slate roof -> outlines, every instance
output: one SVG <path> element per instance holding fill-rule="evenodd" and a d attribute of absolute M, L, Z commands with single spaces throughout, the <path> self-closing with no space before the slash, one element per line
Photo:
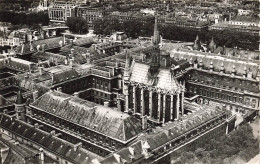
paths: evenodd
<path fill-rule="evenodd" d="M 53 92 L 48 92 L 34 102 L 31 106 L 36 107 L 44 111 L 63 118 L 80 125 L 103 134 L 104 135 L 123 141 L 127 141 L 127 140 L 131 139 L 141 132 L 141 121 L 125 113 L 111 109 L 112 108 L 101 106 L 89 101 L 65 94 L 60 92 L 55 91 Z"/>
<path fill-rule="evenodd" d="M 38 52 L 37 52 L 33 54 L 32 54 L 31 58 L 32 56 L 32 61 L 36 63 L 37 63 L 39 59 L 41 61 L 45 61 L 49 60 L 54 63 L 64 63 L 66 58 L 65 56 L 58 54 L 47 52 L 40 51 Z"/>
<path fill-rule="evenodd" d="M 86 58 L 82 55 L 84 54 L 88 54 L 89 53 L 91 61 L 93 61 L 98 60 L 109 56 L 107 55 L 102 53 L 98 53 L 94 48 L 95 47 L 86 48 L 72 45 L 68 45 L 63 47 L 62 46 L 60 54 L 64 56 L 68 56 L 71 52 L 72 47 L 74 50 L 74 60 L 76 63 L 83 64 L 87 62 Z"/>
<path fill-rule="evenodd" d="M 12 105 L 12 103 L 10 102 L 1 95 L 0 96 L 0 108 L 3 107 L 10 105 Z"/>
<path fill-rule="evenodd" d="M 74 150 L 74 145 L 70 143 L 51 135 L 48 133 L 34 127 L 24 122 L 20 121 L 16 119 L 11 119 L 10 116 L 4 114 L 0 114 L 0 125 L 1 127 L 17 134 L 21 136 L 38 144 L 42 148 L 60 155 L 61 156 L 67 160 L 68 160 L 73 163 L 85 164 L 89 163 L 94 159 L 102 160 L 103 158 L 97 155 L 82 148 L 78 148 L 77 150 Z"/>
<path fill-rule="evenodd" d="M 93 37 L 82 37 L 84 38 L 80 38 L 73 42 L 76 46 L 82 46 L 91 44 L 95 43 Z"/>
<path fill-rule="evenodd" d="M 173 52 L 172 56 L 174 56 L 174 58 L 182 59 L 186 59 L 189 61 L 191 58 L 193 62 L 196 60 L 199 62 L 202 60 L 204 70 L 205 69 L 209 69 L 211 61 L 212 61 L 213 65 L 215 71 L 219 71 L 221 68 L 222 63 L 223 63 L 225 71 L 225 73 L 230 74 L 231 74 L 233 67 L 233 65 L 235 65 L 236 75 L 242 76 L 244 72 L 244 68 L 246 67 L 248 72 L 248 70 L 251 70 L 252 72 L 253 78 L 256 78 L 256 76 L 259 70 L 259 68 L 258 64 L 260 64 L 260 62 L 256 63 L 250 62 L 241 61 L 230 59 L 225 58 L 220 56 L 217 56 L 205 55 L 200 52 L 196 53 L 197 52 Z"/>
<path fill-rule="evenodd" d="M 57 66 L 48 68 L 44 68 L 43 70 L 43 74 L 41 75 L 40 76 L 39 72 L 35 72 L 28 75 L 27 74 L 27 78 L 24 77 L 24 75 L 18 75 L 19 78 L 23 80 L 21 80 L 21 85 L 25 88 L 29 89 L 30 88 L 29 85 L 32 85 L 33 88 L 33 83 L 40 83 L 44 85 L 45 86 L 50 86 L 67 81 L 68 80 L 74 79 L 80 76 L 78 72 L 74 69 L 68 66 L 63 65 L 59 65 Z"/>
<path fill-rule="evenodd" d="M 132 62 L 132 69 L 130 78 L 130 82 L 134 82 L 160 89 L 167 91 L 176 91 L 180 89 L 179 84 L 176 80 L 177 79 L 173 78 L 169 69 L 160 68 L 158 71 L 157 77 L 155 81 L 152 79 L 150 79 L 148 74 L 149 70 L 149 65 L 141 63 L 136 62 Z"/>
<path fill-rule="evenodd" d="M 145 141 L 148 143 L 150 151 L 152 151 L 170 141 L 172 141 L 178 137 L 210 120 L 223 115 L 223 114 L 230 115 L 230 112 L 224 109 L 217 108 L 213 108 L 208 106 L 207 107 L 190 114 L 186 116 L 181 118 L 183 120 L 181 121 L 175 121 L 171 123 L 169 123 L 162 127 L 158 127 L 154 129 L 153 130 L 152 132 L 139 135 L 140 136 L 127 147 L 120 150 L 120 151 L 116 152 L 121 158 L 121 160 L 125 162 L 129 163 L 133 162 L 131 158 L 138 159 L 142 157 L 143 157 L 142 150 L 142 142 Z M 106 158 L 100 163 L 104 164 L 109 164 L 118 163 L 118 162 L 114 155 L 112 154 Z M 129 150 L 130 147 L 134 149 L 134 155 L 131 154 Z"/>
<path fill-rule="evenodd" d="M 30 70 L 30 69 L 32 70 L 34 69 L 33 64 L 33 63 L 22 59 L 10 57 L 9 61 L 8 58 L 3 60 L 5 60 L 4 64 L 3 62 L 3 67 L 6 67 L 10 69 L 22 72 L 26 72 Z"/>
<path fill-rule="evenodd" d="M 22 48 L 23 45 L 21 45 L 16 48 L 15 49 L 16 53 L 21 54 L 19 55 L 31 54 L 37 52 L 37 45 L 43 46 L 41 45 L 45 44 L 45 50 L 49 50 L 57 48 L 61 47 L 60 46 L 59 42 L 63 40 L 63 37 L 55 37 L 53 38 L 49 38 L 41 40 L 37 40 L 32 42 L 32 48 L 31 50 L 30 43 L 30 42 L 25 43 L 24 46 L 24 48 Z"/>

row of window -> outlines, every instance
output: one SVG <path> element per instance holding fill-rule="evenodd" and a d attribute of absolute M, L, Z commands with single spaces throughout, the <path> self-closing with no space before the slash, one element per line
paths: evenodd
<path fill-rule="evenodd" d="M 69 130 L 73 132 L 77 133 L 88 140 L 90 140 L 93 142 L 98 143 L 105 146 L 109 148 L 111 147 L 114 149 L 121 147 L 122 147 L 122 144 L 110 139 L 111 138 L 106 137 L 87 129 L 81 127 L 77 125 L 72 123 L 53 116 L 40 111 L 34 110 L 33 111 L 33 116 L 38 118 L 55 126 L 59 126 L 61 128 Z"/>
<path fill-rule="evenodd" d="M 202 134 L 203 132 L 207 131 L 211 128 L 215 127 L 217 125 L 222 122 L 222 120 L 226 118 L 226 115 L 223 115 L 217 119 L 214 120 L 198 128 L 193 130 L 189 133 L 184 136 L 181 137 L 175 140 L 161 148 L 154 154 L 159 155 L 163 153 L 169 149 L 173 147 L 176 147 L 181 145 L 188 140 L 192 139 L 193 138 L 198 135 Z M 210 138 L 214 137 L 214 134 L 219 133 L 223 133 L 223 128 L 224 130 L 225 126 L 221 126 L 221 129 L 215 129 L 213 133 L 209 135 Z M 203 134 L 202 139 L 197 140 L 200 142 L 200 140 L 205 140 L 203 139 L 208 137 L 204 135 Z"/>

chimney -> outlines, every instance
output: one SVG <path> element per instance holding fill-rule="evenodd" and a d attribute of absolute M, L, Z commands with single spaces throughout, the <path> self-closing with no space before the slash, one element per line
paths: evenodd
<path fill-rule="evenodd" d="M 11 57 L 9 55 L 8 57 L 8 63 L 12 62 L 11 61 Z"/>
<path fill-rule="evenodd" d="M 53 136 L 57 137 L 62 136 L 62 133 L 58 133 Z"/>
<path fill-rule="evenodd" d="M 115 153 L 114 152 L 114 156 L 117 161 L 117 163 L 121 163 L 121 156 L 119 154 Z"/>
<path fill-rule="evenodd" d="M 224 67 L 224 63 L 222 62 L 221 64 L 220 73 L 224 73 L 225 68 Z"/>
<path fill-rule="evenodd" d="M 66 65 L 68 65 L 68 60 L 69 59 L 65 58 L 64 63 Z"/>
<path fill-rule="evenodd" d="M 202 69 L 203 65 L 203 63 L 202 58 L 199 63 L 199 68 Z"/>
<path fill-rule="evenodd" d="M 63 47 L 63 41 L 61 39 L 59 42 L 60 47 Z"/>
<path fill-rule="evenodd" d="M 34 51 L 33 44 L 32 46 L 32 41 L 30 39 L 30 51 Z"/>
<path fill-rule="evenodd" d="M 80 98 L 79 97 L 79 92 L 74 92 L 73 96 Z"/>
<path fill-rule="evenodd" d="M 35 129 L 39 128 L 39 124 L 37 123 L 35 123 L 34 126 Z"/>
<path fill-rule="evenodd" d="M 148 159 L 150 146 L 147 141 L 141 141 L 142 149 L 142 153 L 146 159 L 147 157 Z"/>
<path fill-rule="evenodd" d="M 107 101 L 105 101 L 104 104 L 105 107 L 109 107 L 109 102 Z"/>
<path fill-rule="evenodd" d="M 70 44 L 72 47 L 73 43 L 73 39 L 70 39 Z"/>
<path fill-rule="evenodd" d="M 40 77 L 41 76 L 43 75 L 43 67 L 38 67 Z"/>
<path fill-rule="evenodd" d="M 109 70 L 111 78 L 112 77 L 114 76 L 114 71 L 115 73 L 114 68 L 110 68 Z"/>
<path fill-rule="evenodd" d="M 62 88 L 60 87 L 58 87 L 57 90 L 58 92 L 62 92 Z"/>
<path fill-rule="evenodd" d="M 82 148 L 82 143 L 80 142 L 74 145 L 74 151 L 76 151 L 81 148 Z"/>
<path fill-rule="evenodd" d="M 96 158 L 92 160 L 91 163 L 92 164 L 101 164 L 98 159 L 96 159 Z M 86 160 L 88 160 L 87 158 Z"/>
<path fill-rule="evenodd" d="M 22 55 L 24 51 L 24 43 L 22 43 L 21 52 Z"/>
<path fill-rule="evenodd" d="M 213 66 L 213 61 L 211 59 L 210 66 L 210 72 L 213 72 L 214 67 Z"/>
<path fill-rule="evenodd" d="M 42 52 L 46 53 L 45 52 L 45 44 L 42 44 Z"/>
<path fill-rule="evenodd" d="M 74 53 L 75 51 L 72 47 L 71 52 L 71 56 L 74 57 Z"/>
<path fill-rule="evenodd" d="M 73 56 L 70 60 L 69 58 L 69 64 L 72 68 L 74 63 L 74 58 Z"/>
<path fill-rule="evenodd" d="M 192 66 L 193 62 L 192 56 L 189 61 L 190 66 Z"/>
<path fill-rule="evenodd" d="M 36 50 L 37 48 L 37 52 L 39 52 L 41 47 L 40 45 L 37 45 Z"/>
<path fill-rule="evenodd" d="M 43 163 L 44 159 L 44 155 L 43 148 L 40 148 L 39 151 L 39 158 Z"/>
<path fill-rule="evenodd" d="M 244 68 L 243 77 L 246 78 L 247 76 L 247 70 L 246 65 Z"/>
<path fill-rule="evenodd" d="M 50 135 L 55 136 L 56 133 L 55 130 L 52 130 L 50 133 Z"/>
<path fill-rule="evenodd" d="M 4 114 L 7 114 L 8 112 L 7 108 L 6 110 L 5 108 L 3 111 Z"/>
<path fill-rule="evenodd" d="M 63 36 L 63 43 L 65 46 L 66 42 L 66 38 L 64 34 Z"/>
<path fill-rule="evenodd" d="M 233 64 L 232 69 L 232 76 L 235 76 L 236 73 L 235 64 Z"/>
<path fill-rule="evenodd" d="M 143 130 L 147 129 L 147 116 L 145 115 L 146 116 L 142 116 L 142 128 Z"/>
<path fill-rule="evenodd" d="M 36 101 L 38 97 L 38 91 L 37 90 L 33 92 L 33 101 Z"/>
<path fill-rule="evenodd" d="M 247 77 L 251 79 L 253 78 L 253 74 L 250 68 L 249 67 Z"/>

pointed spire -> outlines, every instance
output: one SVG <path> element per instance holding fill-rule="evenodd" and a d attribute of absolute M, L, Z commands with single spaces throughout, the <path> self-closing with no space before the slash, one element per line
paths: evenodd
<path fill-rule="evenodd" d="M 24 104 L 25 102 L 21 92 L 21 90 L 19 86 L 19 90 L 17 94 L 16 104 Z"/>
<path fill-rule="evenodd" d="M 214 41 L 213 36 L 210 42 L 208 47 L 209 51 L 211 51 L 213 53 L 215 51 L 216 45 Z"/>
<path fill-rule="evenodd" d="M 155 14 L 155 19 L 154 30 L 154 34 L 152 40 L 152 42 L 154 46 L 159 44 L 160 42 L 160 34 L 159 34 L 157 22 L 158 22 L 157 18 L 157 14 Z"/>
<path fill-rule="evenodd" d="M 199 37 L 197 34 L 195 41 L 194 40 L 193 50 L 200 50 L 201 48 L 200 39 L 199 41 Z"/>
<path fill-rule="evenodd" d="M 197 34 L 196 39 L 196 41 L 199 40 L 199 36 Z"/>

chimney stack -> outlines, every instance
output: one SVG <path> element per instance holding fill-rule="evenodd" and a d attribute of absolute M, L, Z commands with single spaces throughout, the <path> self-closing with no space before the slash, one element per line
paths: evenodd
<path fill-rule="evenodd" d="M 144 131 L 147 127 L 147 116 L 145 115 L 146 116 L 142 116 L 142 128 Z"/>
<path fill-rule="evenodd" d="M 73 56 L 70 60 L 69 58 L 69 64 L 72 68 L 74 63 L 74 58 Z"/>
<path fill-rule="evenodd" d="M 80 142 L 74 145 L 74 151 L 76 151 L 81 148 L 82 148 L 82 143 Z"/>
<path fill-rule="evenodd" d="M 39 73 L 39 75 L 43 75 L 43 67 L 38 67 Z"/>
<path fill-rule="evenodd" d="M 150 146 L 147 141 L 141 141 L 142 149 L 142 153 L 146 159 L 147 157 L 148 159 L 149 153 L 150 152 L 148 152 L 150 148 Z"/>
<path fill-rule="evenodd" d="M 42 44 L 42 52 L 46 53 L 45 52 L 45 44 Z"/>
<path fill-rule="evenodd" d="M 109 102 L 107 101 L 105 101 L 104 104 L 105 107 L 109 107 Z"/>
<path fill-rule="evenodd" d="M 74 96 L 79 98 L 79 92 L 74 92 L 73 96 L 74 94 Z"/>
<path fill-rule="evenodd" d="M 40 148 L 39 151 L 39 158 L 43 163 L 44 159 L 44 155 L 43 148 Z"/>
<path fill-rule="evenodd" d="M 38 91 L 37 90 L 33 92 L 33 101 L 36 101 L 38 97 Z"/>
<path fill-rule="evenodd" d="M 56 133 L 55 130 L 52 130 L 50 133 L 50 135 L 55 136 Z"/>
<path fill-rule="evenodd" d="M 74 57 L 74 53 L 75 51 L 72 47 L 71 52 L 71 56 Z"/>
<path fill-rule="evenodd" d="M 73 43 L 73 39 L 70 39 L 70 44 L 72 47 Z"/>

